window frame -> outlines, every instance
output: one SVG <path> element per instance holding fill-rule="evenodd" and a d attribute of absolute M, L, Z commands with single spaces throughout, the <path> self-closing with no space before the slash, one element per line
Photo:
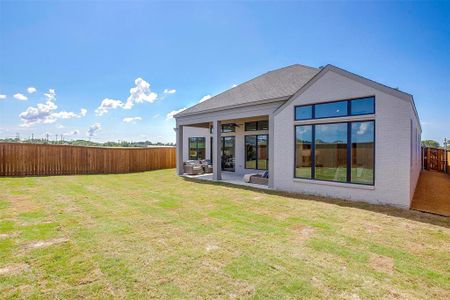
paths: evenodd
<path fill-rule="evenodd" d="M 252 135 L 244 135 L 244 160 L 245 158 L 244 165 L 244 169 L 253 170 L 268 170 L 269 160 L 270 159 L 269 155 L 269 151 L 267 151 L 267 168 L 263 169 L 260 169 L 258 166 L 258 160 L 259 162 L 258 155 L 258 136 L 266 136 L 267 148 L 269 148 L 269 134 L 254 134 Z M 246 148 L 247 142 L 246 143 L 247 137 L 255 137 L 256 147 L 255 151 L 256 153 L 256 158 L 255 167 L 257 168 L 248 168 L 247 165 L 247 146 Z"/>
<path fill-rule="evenodd" d="M 206 159 L 206 149 L 207 147 L 206 142 L 206 138 L 204 137 L 191 136 L 193 137 L 188 137 L 188 160 L 203 160 Z M 199 147 L 198 146 L 199 142 L 198 139 L 203 139 L 204 141 L 204 148 L 205 157 L 201 159 L 199 159 L 198 155 L 199 151 L 198 152 Z M 190 148 L 191 143 L 191 139 L 196 139 L 195 143 L 196 145 L 195 149 L 197 154 L 195 159 L 191 159 L 190 150 L 191 152 L 191 146 Z M 200 149 L 202 149 L 201 147 Z"/>
<path fill-rule="evenodd" d="M 316 123 L 294 124 L 294 153 L 293 178 L 296 179 L 316 181 L 323 182 L 331 182 L 335 183 L 344 184 L 368 186 L 375 186 L 376 180 L 376 119 L 371 119 L 369 120 L 350 120 L 344 121 L 326 122 Z M 315 176 L 315 166 L 316 160 L 315 155 L 316 149 L 316 145 L 315 141 L 316 137 L 316 125 L 321 125 L 338 124 L 336 123 L 347 124 L 347 154 L 346 152 L 347 160 L 347 181 L 341 181 L 332 180 L 316 179 Z M 352 182 L 351 174 L 352 154 L 352 134 L 351 129 L 353 123 L 360 123 L 363 122 L 373 122 L 374 130 L 373 141 L 374 145 L 373 150 L 373 182 L 369 184 L 370 183 L 360 183 Z M 302 126 L 307 126 L 310 125 L 312 126 L 311 134 L 312 132 L 311 159 L 311 178 L 301 177 L 296 176 L 297 157 L 296 156 L 296 133 L 297 127 Z"/>
<path fill-rule="evenodd" d="M 257 121 L 249 121 L 244 123 L 244 131 L 246 132 L 263 131 L 269 130 L 269 121 L 267 120 L 259 120 Z M 259 129 L 259 124 L 262 122 L 267 122 L 267 129 Z M 248 127 L 248 125 L 246 125 L 251 123 L 255 123 L 255 129 L 247 129 Z"/>
<path fill-rule="evenodd" d="M 318 103 L 306 104 L 298 105 L 294 106 L 294 121 L 301 121 L 316 120 L 336 118 L 341 118 L 357 116 L 372 115 L 376 114 L 376 99 L 375 95 L 371 95 L 369 96 L 368 96 L 352 98 L 337 100 L 322 102 Z M 347 111 L 346 115 L 339 116 L 323 117 L 316 117 L 316 105 L 329 104 L 335 103 L 337 102 L 347 102 Z M 352 114 L 352 101 L 357 100 L 367 99 L 368 98 L 372 98 L 373 100 L 373 113 L 368 113 Z M 306 106 L 311 106 L 312 113 L 311 114 L 311 118 L 305 119 L 297 119 L 296 116 L 296 111 L 297 107 L 308 107 Z"/>
<path fill-rule="evenodd" d="M 231 123 L 227 123 L 225 124 L 221 124 L 221 133 L 232 133 L 236 132 L 236 128 L 235 124 Z M 229 128 L 233 129 L 229 131 L 224 131 L 224 126 L 229 126 Z"/>

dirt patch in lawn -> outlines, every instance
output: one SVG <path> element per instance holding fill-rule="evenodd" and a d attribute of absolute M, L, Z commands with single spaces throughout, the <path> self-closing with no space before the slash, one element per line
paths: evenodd
<path fill-rule="evenodd" d="M 31 196 L 28 196 L 25 195 L 21 196 L 17 196 L 9 197 L 7 200 L 11 202 L 12 206 L 13 209 L 18 212 L 25 212 L 33 210 L 34 210 L 38 207 L 31 201 Z"/>
<path fill-rule="evenodd" d="M 57 238 L 53 239 L 36 241 L 32 243 L 27 244 L 25 247 L 25 248 L 30 249 L 34 249 L 48 247 L 52 245 L 64 243 L 68 241 L 68 239 L 67 238 L 61 237 L 62 238 Z"/>
<path fill-rule="evenodd" d="M 295 233 L 294 237 L 295 239 L 300 241 L 304 241 L 310 238 L 310 237 L 314 232 L 314 228 L 301 224 L 297 224 L 289 228 Z"/>
<path fill-rule="evenodd" d="M 18 236 L 20 234 L 16 233 L 11 233 L 9 234 L 0 234 L 0 239 L 14 238 Z"/>
<path fill-rule="evenodd" d="M 22 263 L 19 263 L 15 264 L 11 264 L 0 268 L 0 275 L 13 275 L 21 273 L 29 270 L 30 268 L 28 264 Z"/>
<path fill-rule="evenodd" d="M 394 270 L 394 262 L 392 258 L 380 255 L 372 255 L 370 259 L 370 264 L 376 271 L 385 273 L 390 274 L 392 274 Z"/>

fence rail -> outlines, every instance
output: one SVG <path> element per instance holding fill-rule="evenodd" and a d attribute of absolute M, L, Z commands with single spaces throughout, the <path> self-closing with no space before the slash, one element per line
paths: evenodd
<path fill-rule="evenodd" d="M 176 164 L 176 151 L 174 147 L 129 148 L 108 148 L 62 145 L 32 144 L 12 143 L 0 143 L 0 176 L 56 175 L 89 174 L 127 173 L 169 168 L 174 168 Z"/>

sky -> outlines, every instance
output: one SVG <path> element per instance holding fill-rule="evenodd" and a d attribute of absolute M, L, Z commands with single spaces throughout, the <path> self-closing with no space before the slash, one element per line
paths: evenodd
<path fill-rule="evenodd" d="M 450 136 L 450 1 L 432 2 L 276 2 L 244 1 L 222 2 L 79 1 L 0 1 L 0 138 L 13 137 L 19 134 L 21 138 L 63 135 L 65 139 L 89 139 L 100 142 L 121 140 L 132 141 L 175 142 L 173 113 L 270 70 L 297 63 L 316 67 L 332 64 L 389 86 L 396 87 L 413 95 L 423 129 L 422 139 L 433 139 L 441 142 Z"/>

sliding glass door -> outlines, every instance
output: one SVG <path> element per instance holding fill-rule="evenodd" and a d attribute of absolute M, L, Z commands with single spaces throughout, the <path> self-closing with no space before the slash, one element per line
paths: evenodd
<path fill-rule="evenodd" d="M 235 137 L 233 136 L 229 136 L 225 137 L 222 137 L 222 149 L 221 153 L 222 159 L 222 170 L 226 171 L 230 171 L 234 172 L 235 170 Z"/>

